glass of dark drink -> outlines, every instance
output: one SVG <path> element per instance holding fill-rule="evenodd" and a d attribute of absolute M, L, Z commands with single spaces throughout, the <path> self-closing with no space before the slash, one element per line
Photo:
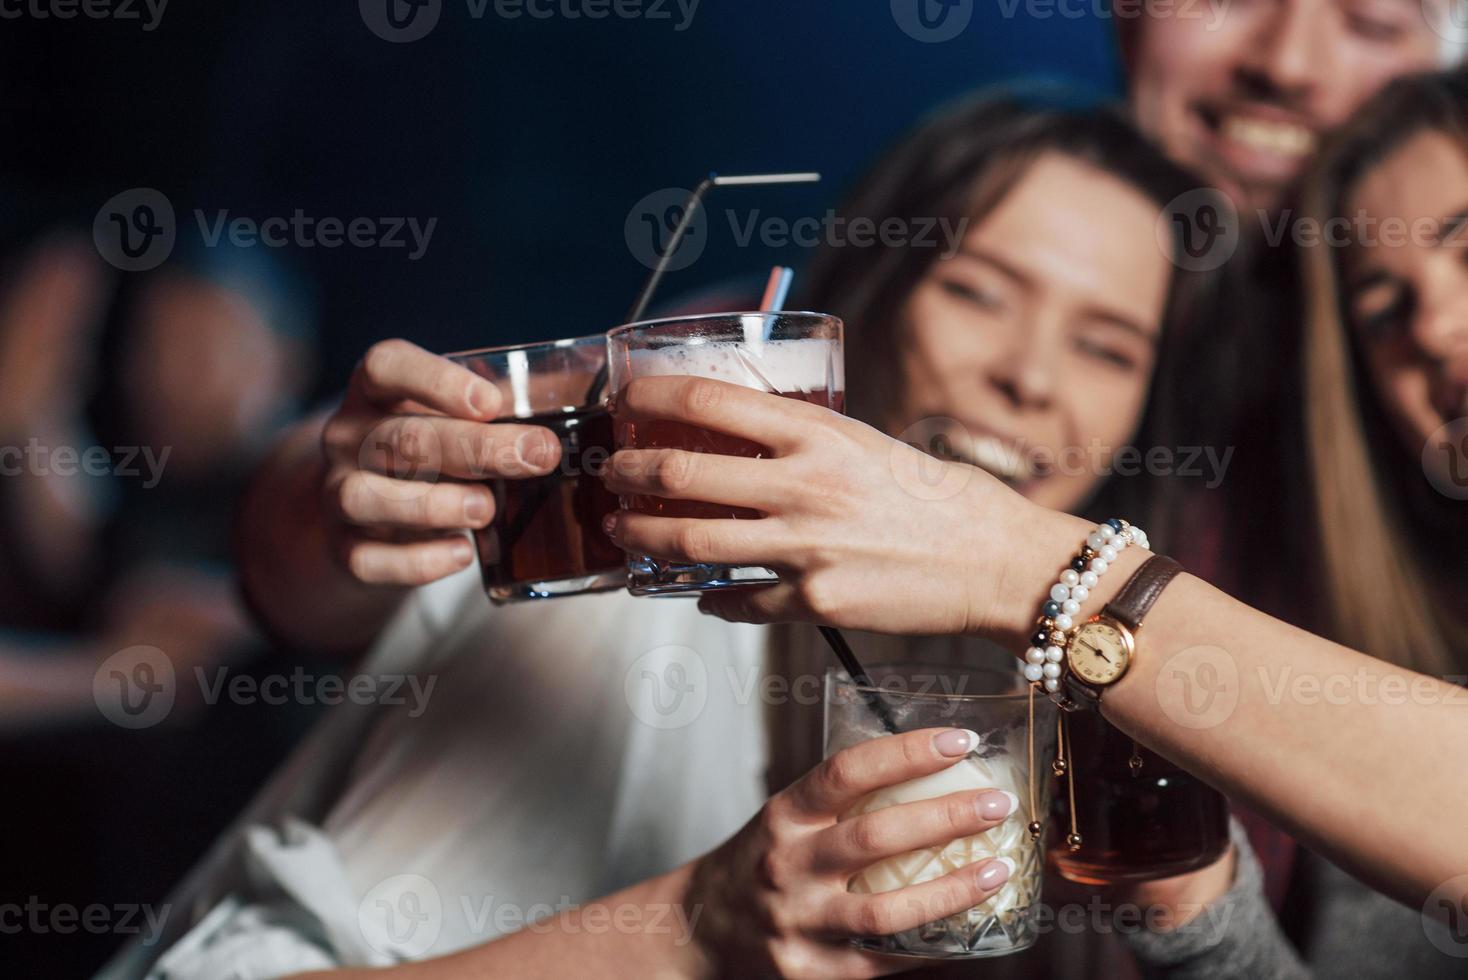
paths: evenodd
<path fill-rule="evenodd" d="M 562 458 L 555 472 L 534 479 L 488 479 L 497 506 L 491 524 L 474 535 L 485 588 L 496 603 L 567 596 L 619 588 L 625 586 L 625 554 L 611 542 L 601 528 L 603 518 L 617 509 L 617 498 L 601 484 L 600 470 L 613 451 L 611 420 L 596 380 L 606 361 L 605 335 L 449 354 L 449 358 L 497 385 L 503 396 L 501 419 L 542 426 L 560 435 Z"/>
<path fill-rule="evenodd" d="M 638 377 L 666 375 L 689 375 L 713 378 L 806 401 L 844 412 L 843 322 L 831 315 L 803 312 L 756 312 L 716 314 L 640 322 L 618 327 L 607 335 L 610 388 L 614 394 Z M 778 576 L 768 568 L 727 566 L 666 561 L 643 555 L 627 555 L 627 586 L 635 595 L 671 595 L 778 582 Z M 616 424 L 617 448 L 663 448 L 757 458 L 768 455 L 767 448 L 751 441 L 679 423 L 658 421 Z M 711 519 L 754 519 L 763 515 L 743 508 L 636 495 L 622 499 L 626 509 L 665 516 Z"/>
<path fill-rule="evenodd" d="M 1068 880 L 1095 885 L 1166 878 L 1204 867 L 1220 858 L 1228 846 L 1228 806 L 1225 798 L 1206 784 L 1144 748 L 1106 722 L 1097 711 L 1078 711 L 1067 718 L 1072 746 L 1069 772 L 1062 778 L 1075 780 L 1076 828 L 1082 839 L 1080 848 L 1072 852 L 1063 841 L 1070 828 L 1070 808 L 1064 787 L 1055 793 L 1049 855 L 1058 872 Z"/>

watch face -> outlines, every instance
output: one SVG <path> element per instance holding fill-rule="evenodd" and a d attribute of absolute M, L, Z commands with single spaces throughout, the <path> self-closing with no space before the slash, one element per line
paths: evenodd
<path fill-rule="evenodd" d="M 1067 646 L 1067 658 L 1071 671 L 1081 680 L 1094 685 L 1107 685 L 1115 682 L 1126 672 L 1132 652 L 1132 636 L 1117 624 L 1104 620 L 1097 620 L 1080 625 Z"/>

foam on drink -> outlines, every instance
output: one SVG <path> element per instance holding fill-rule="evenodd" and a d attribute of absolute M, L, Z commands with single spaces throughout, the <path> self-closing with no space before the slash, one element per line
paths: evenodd
<path fill-rule="evenodd" d="M 689 375 L 713 378 L 757 389 L 786 394 L 844 390 L 844 364 L 837 341 L 826 339 L 784 339 L 772 341 L 750 340 L 735 343 L 726 341 L 703 343 L 691 341 L 656 349 L 636 349 L 628 352 L 629 377 Z"/>

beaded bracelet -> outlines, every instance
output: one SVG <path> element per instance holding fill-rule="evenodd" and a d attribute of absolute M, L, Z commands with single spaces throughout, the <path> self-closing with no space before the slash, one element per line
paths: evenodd
<path fill-rule="evenodd" d="M 1077 554 L 1059 577 L 1042 606 L 1035 633 L 1025 654 L 1024 676 L 1030 683 L 1041 683 L 1046 692 L 1053 694 L 1059 691 L 1065 645 L 1083 603 L 1121 552 L 1134 543 L 1146 548 L 1149 544 L 1146 534 L 1141 528 L 1118 518 L 1110 518 L 1094 528 Z"/>
<path fill-rule="evenodd" d="M 1057 695 L 1063 670 L 1064 650 L 1082 604 L 1121 552 L 1132 544 L 1149 547 L 1148 537 L 1142 529 L 1119 518 L 1110 518 L 1093 529 L 1078 553 L 1059 577 L 1043 604 L 1031 645 L 1026 651 L 1023 675 L 1029 683 L 1029 749 L 1031 769 L 1031 814 L 1037 813 L 1034 771 L 1034 692 L 1041 687 L 1052 696 Z M 1071 747 L 1065 712 L 1057 713 L 1057 755 L 1052 768 L 1058 778 L 1065 778 L 1071 769 L 1070 756 Z M 1070 802 L 1070 828 L 1065 840 L 1069 849 L 1074 852 L 1082 846 L 1073 779 L 1066 779 Z M 1031 839 L 1039 842 L 1043 831 L 1042 823 L 1036 818 L 1027 827 Z M 1141 761 L 1134 742 L 1132 769 L 1134 773 L 1140 768 Z"/>

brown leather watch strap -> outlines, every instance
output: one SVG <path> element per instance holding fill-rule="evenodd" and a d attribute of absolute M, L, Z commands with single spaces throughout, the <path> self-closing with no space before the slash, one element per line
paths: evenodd
<path fill-rule="evenodd" d="M 1124 586 L 1103 609 L 1103 613 L 1122 623 L 1135 632 L 1140 628 L 1146 615 L 1162 591 L 1182 569 L 1176 561 L 1164 555 L 1153 555 L 1137 570 Z"/>

